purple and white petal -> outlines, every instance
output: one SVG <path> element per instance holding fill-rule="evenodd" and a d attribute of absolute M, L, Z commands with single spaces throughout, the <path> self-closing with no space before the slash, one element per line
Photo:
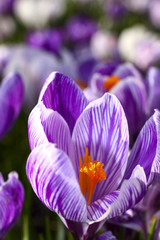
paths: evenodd
<path fill-rule="evenodd" d="M 38 147 L 33 149 L 27 161 L 26 172 L 31 185 L 36 194 L 46 207 L 60 215 L 66 219 L 72 220 L 78 222 L 82 222 L 86 221 L 86 201 L 84 197 L 81 192 L 79 184 L 76 176 L 71 162 L 68 156 L 64 152 L 59 149 L 55 148 L 54 144 L 49 143 L 47 144 L 43 144 Z"/>
<path fill-rule="evenodd" d="M 0 89 L 0 113 L 1 117 L 0 132 L 0 139 L 5 135 L 10 128 L 17 117 L 20 111 L 22 105 L 24 92 L 24 88 L 22 80 L 19 74 L 15 73 L 10 73 L 3 81 L 1 86 Z"/>
<path fill-rule="evenodd" d="M 18 175 L 16 172 L 12 172 L 8 175 L 8 179 L 5 183 L 4 181 L 0 187 L 0 239 L 4 239 L 3 238 L 5 235 L 12 227 L 15 223 L 19 216 L 22 210 L 23 203 L 24 197 L 24 189 L 21 183 L 18 179 Z"/>
<path fill-rule="evenodd" d="M 118 76 L 121 80 L 125 79 L 127 77 L 132 76 L 136 78 L 136 80 L 138 80 L 142 81 L 142 77 L 139 71 L 135 68 L 133 64 L 129 63 L 123 63 L 125 64 L 120 64 L 115 70 L 113 74 L 114 75 Z"/>
<path fill-rule="evenodd" d="M 117 238 L 113 235 L 111 231 L 107 231 L 109 232 L 106 232 L 96 237 L 94 240 L 117 240 Z"/>
<path fill-rule="evenodd" d="M 72 132 L 74 126 L 77 119 L 84 109 L 88 104 L 88 101 L 84 95 L 82 91 L 74 81 L 68 77 L 62 74 L 58 73 L 51 73 L 44 85 L 40 94 L 40 96 L 39 101 L 43 101 L 44 104 L 46 108 L 48 108 L 52 109 L 57 112 L 64 118 L 67 123 L 69 127 L 71 132 Z"/>
<path fill-rule="evenodd" d="M 78 172 L 79 165 L 78 161 L 79 157 L 84 158 L 85 150 L 87 146 L 89 154 L 92 158 L 92 160 L 96 160 L 100 162 L 104 163 L 104 170 L 106 174 L 106 180 L 98 183 L 95 190 L 94 195 L 92 201 L 96 200 L 109 193 L 115 190 L 118 186 L 124 174 L 127 162 L 129 138 L 127 121 L 122 107 L 120 103 L 117 98 L 113 95 L 106 93 L 103 97 L 94 101 L 90 103 L 80 116 L 75 125 L 73 132 L 72 139 L 75 146 L 76 159 L 77 163 L 77 170 Z"/>
<path fill-rule="evenodd" d="M 115 192 L 104 197 L 94 202 L 90 205 L 88 207 L 88 218 L 90 222 L 91 223 L 96 221 L 97 222 L 104 220 L 110 219 L 115 217 L 120 216 L 126 212 L 126 210 L 127 210 L 136 204 L 144 197 L 146 190 L 146 177 L 143 168 L 139 166 L 137 166 L 133 171 L 133 172 L 130 179 L 126 180 L 124 180 L 121 186 L 119 191 Z M 92 214 L 95 213 L 97 214 Z"/>
<path fill-rule="evenodd" d="M 69 128 L 67 124 L 64 119 L 63 119 L 59 113 L 51 109 L 46 108 L 42 102 L 39 102 L 36 106 L 32 111 L 29 117 L 28 124 L 28 133 L 30 146 L 31 150 L 41 144 L 50 142 L 56 144 L 56 146 L 68 154 L 69 154 L 71 147 L 71 136 Z"/>
<path fill-rule="evenodd" d="M 155 114 L 154 112 L 153 118 L 155 122 L 157 134 L 157 141 L 156 152 L 155 157 L 153 163 L 151 167 L 151 170 L 148 182 L 148 184 L 150 184 L 154 178 L 155 177 L 158 175 L 159 175 L 160 171 L 160 111 L 156 110 L 155 109 Z"/>
<path fill-rule="evenodd" d="M 133 77 L 129 77 L 124 80 L 126 81 L 122 81 L 112 88 L 110 92 L 116 95 L 117 97 L 120 101 L 122 105 L 126 115 L 128 122 L 130 132 L 132 136 L 137 136 L 138 133 L 142 127 L 145 121 L 146 117 L 147 99 L 146 92 L 144 84 L 140 81 L 135 81 L 137 80 Z"/>
<path fill-rule="evenodd" d="M 157 108 L 160 110 L 160 71 L 159 69 L 155 67 L 151 67 L 148 72 L 147 74 L 146 83 L 147 92 L 148 96 L 148 100 L 147 104 L 148 108 L 148 115 L 150 116 L 154 113 L 154 109 Z"/>
<path fill-rule="evenodd" d="M 139 135 L 132 149 L 129 157 L 127 166 L 124 178 L 129 178 L 133 169 L 134 169 L 137 164 L 138 164 L 143 167 L 146 175 L 147 179 L 148 180 L 152 167 L 153 163 L 154 167 L 155 172 L 157 170 L 155 168 L 159 169 L 159 162 L 160 156 L 158 150 L 159 152 L 159 137 L 158 133 L 160 125 L 160 112 L 156 111 L 152 117 L 146 122 Z"/>

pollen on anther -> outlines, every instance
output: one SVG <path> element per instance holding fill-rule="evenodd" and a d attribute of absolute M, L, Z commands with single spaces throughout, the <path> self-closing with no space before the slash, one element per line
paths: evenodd
<path fill-rule="evenodd" d="M 84 163 L 82 163 L 82 160 L 80 156 L 79 161 L 79 182 L 81 190 L 83 194 L 86 199 L 88 204 L 90 204 L 92 197 L 94 191 L 97 183 L 101 181 L 106 179 L 106 175 L 103 168 L 104 164 L 95 160 L 92 160 L 90 155 L 89 157 L 89 155 L 88 148 L 86 148 L 85 153 L 84 159 Z"/>

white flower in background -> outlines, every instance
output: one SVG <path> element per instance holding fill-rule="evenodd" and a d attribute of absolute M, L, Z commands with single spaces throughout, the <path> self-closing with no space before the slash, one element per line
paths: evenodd
<path fill-rule="evenodd" d="M 118 44 L 119 54 L 120 52 L 121 57 L 128 61 L 130 61 L 137 65 L 140 69 L 145 70 L 151 65 L 155 63 L 156 61 L 160 60 L 160 37 L 157 35 L 147 30 L 144 26 L 140 25 L 136 25 L 136 26 L 124 30 L 119 37 Z"/>
<path fill-rule="evenodd" d="M 108 58 L 113 56 L 115 51 L 116 51 L 117 45 L 117 40 L 116 36 L 109 32 L 107 32 L 100 30 L 101 31 L 97 31 L 93 36 L 91 40 L 91 51 L 94 57 L 100 59 Z"/>
<path fill-rule="evenodd" d="M 31 27 L 39 28 L 44 26 L 46 25 L 48 21 L 56 19 L 62 15 L 65 11 L 66 5 L 66 1 L 62 0 L 37 0 L 39 1 L 33 0 L 17 0 L 14 11 L 17 16 L 26 26 Z"/>

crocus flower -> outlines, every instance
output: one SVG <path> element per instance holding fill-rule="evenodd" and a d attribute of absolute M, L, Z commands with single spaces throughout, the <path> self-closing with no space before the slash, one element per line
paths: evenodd
<path fill-rule="evenodd" d="M 41 91 L 38 103 L 32 111 L 29 117 L 28 129 L 31 152 L 27 161 L 26 169 L 27 175 L 33 189 L 43 204 L 53 211 L 57 213 L 76 239 L 92 239 L 93 236 L 107 219 L 122 215 L 125 211 L 139 202 L 146 192 L 146 185 L 151 182 L 154 176 L 159 170 L 159 148 L 160 114 L 157 110 L 155 113 L 145 125 L 140 134 L 129 157 L 129 138 L 127 121 L 122 107 L 117 98 L 113 95 L 106 93 L 100 98 L 89 103 L 82 91 L 71 79 L 64 75 L 59 73 L 52 73 L 46 81 Z"/>
<path fill-rule="evenodd" d="M 8 180 L 4 181 L 2 174 L 0 172 L 0 239 L 3 239 L 7 233 L 13 226 L 17 220 L 21 213 L 23 204 L 24 196 L 24 189 L 22 184 L 18 178 L 18 174 L 15 172 L 10 172 L 8 176 Z"/>
<path fill-rule="evenodd" d="M 102 96 L 106 92 L 112 93 L 117 96 L 121 103 L 123 107 L 128 121 L 130 133 L 133 138 L 135 138 L 139 132 L 145 121 L 146 117 L 146 106 L 147 102 L 146 97 L 146 91 L 145 86 L 143 82 L 142 77 L 138 70 L 130 63 L 121 63 L 112 62 L 108 63 L 105 63 L 98 65 L 90 80 L 89 87 L 84 90 L 86 97 L 90 100 L 92 100 Z"/>
<path fill-rule="evenodd" d="M 13 124 L 19 113 L 22 105 L 24 95 L 24 91 L 23 82 L 19 74 L 15 73 L 10 73 L 10 74 L 6 76 L 1 85 L 0 92 L 0 111 L 1 115 L 0 132 L 0 140 L 6 134 Z"/>
<path fill-rule="evenodd" d="M 89 42 L 93 34 L 97 31 L 97 27 L 96 23 L 92 20 L 82 16 L 76 16 L 69 19 L 66 25 L 66 33 L 68 37 L 68 40 L 74 43 L 82 44 L 82 45 Z"/>
<path fill-rule="evenodd" d="M 42 48 L 48 51 L 53 53 L 58 54 L 62 47 L 62 35 L 59 29 L 45 29 L 40 31 L 29 33 L 27 37 L 27 42 L 32 46 L 39 47 L 37 48 Z"/>

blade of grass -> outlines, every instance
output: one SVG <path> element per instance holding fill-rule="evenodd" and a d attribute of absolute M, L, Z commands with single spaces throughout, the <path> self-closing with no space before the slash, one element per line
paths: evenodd
<path fill-rule="evenodd" d="M 28 215 L 24 215 L 23 222 L 23 240 L 29 240 L 29 234 L 28 221 Z"/>
<path fill-rule="evenodd" d="M 45 218 L 45 228 L 46 236 L 46 240 L 51 240 L 52 239 L 51 236 L 51 232 L 50 228 L 51 230 L 50 225 L 49 217 L 47 215 Z"/>

